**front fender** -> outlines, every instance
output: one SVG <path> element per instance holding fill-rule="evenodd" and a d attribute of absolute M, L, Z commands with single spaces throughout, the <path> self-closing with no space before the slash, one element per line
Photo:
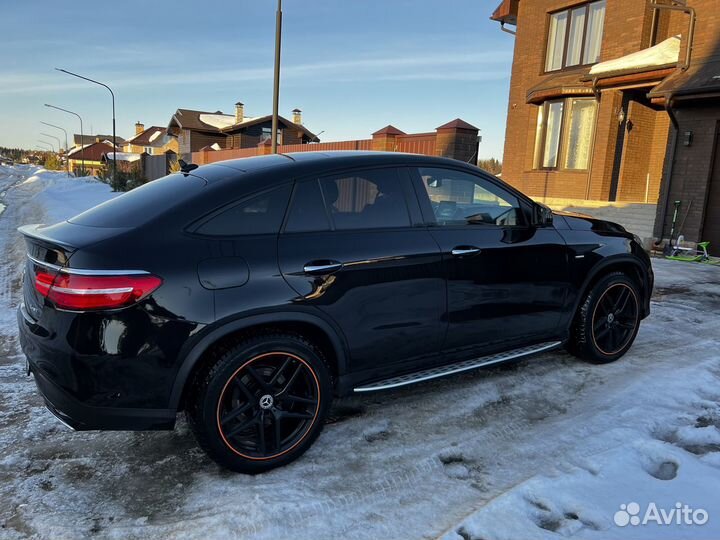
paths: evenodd
<path fill-rule="evenodd" d="M 571 322 L 579 306 L 585 296 L 591 285 L 599 275 L 612 271 L 614 267 L 619 269 L 628 265 L 632 265 L 637 271 L 642 280 L 643 308 L 642 318 L 646 318 L 649 313 L 650 298 L 652 293 L 653 281 L 651 273 L 646 265 L 635 256 L 629 253 L 611 255 L 603 258 L 592 267 L 586 276 L 578 290 L 578 294 L 573 304 Z"/>

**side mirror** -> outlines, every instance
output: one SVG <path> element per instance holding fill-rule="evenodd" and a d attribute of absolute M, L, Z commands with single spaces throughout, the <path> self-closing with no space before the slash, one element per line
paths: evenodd
<path fill-rule="evenodd" d="M 534 207 L 533 218 L 533 225 L 540 227 L 545 227 L 552 226 L 553 222 L 553 214 L 551 209 L 547 206 L 543 204 L 539 203 L 535 203 Z"/>

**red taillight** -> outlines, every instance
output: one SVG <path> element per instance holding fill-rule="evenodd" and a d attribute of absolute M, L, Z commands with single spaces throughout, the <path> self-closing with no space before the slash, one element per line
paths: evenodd
<path fill-rule="evenodd" d="M 59 273 L 54 277 L 46 272 L 40 271 L 36 274 L 35 285 L 36 290 L 55 304 L 58 308 L 73 310 L 114 309 L 129 306 L 146 297 L 162 284 L 162 280 L 156 276 L 148 275 L 118 275 L 94 276 Z"/>

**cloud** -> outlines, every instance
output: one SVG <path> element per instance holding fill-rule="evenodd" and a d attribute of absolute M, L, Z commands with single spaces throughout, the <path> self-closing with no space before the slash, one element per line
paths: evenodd
<path fill-rule="evenodd" d="M 296 81 L 311 82 L 387 80 L 402 81 L 437 80 L 497 80 L 507 77 L 507 72 L 499 70 L 499 66 L 509 67 L 512 59 L 510 53 L 459 53 L 452 51 L 423 56 L 404 55 L 334 60 L 295 64 L 288 60 L 282 63 L 282 76 L 284 81 Z M 114 88 L 126 88 L 142 86 L 154 87 L 180 84 L 191 85 L 195 84 L 266 81 L 272 80 L 272 66 L 231 69 L 177 70 L 164 71 L 160 70 L 110 70 L 87 74 L 109 84 Z M 0 81 L 0 94 L 56 92 L 87 88 L 89 83 L 73 80 L 67 75 L 51 72 L 46 74 L 28 73 L 5 74 Z M 67 66 L 70 70 L 75 66 Z"/>

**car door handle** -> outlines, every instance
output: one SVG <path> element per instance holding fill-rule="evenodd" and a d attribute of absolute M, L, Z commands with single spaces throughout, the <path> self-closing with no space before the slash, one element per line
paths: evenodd
<path fill-rule="evenodd" d="M 472 246 L 458 246 L 453 248 L 451 252 L 452 256 L 461 256 L 472 255 L 480 253 L 482 249 Z"/>
<path fill-rule="evenodd" d="M 304 273 L 312 275 L 320 275 L 333 273 L 338 271 L 343 267 L 343 263 L 332 260 L 319 260 L 306 263 L 303 268 Z"/>

